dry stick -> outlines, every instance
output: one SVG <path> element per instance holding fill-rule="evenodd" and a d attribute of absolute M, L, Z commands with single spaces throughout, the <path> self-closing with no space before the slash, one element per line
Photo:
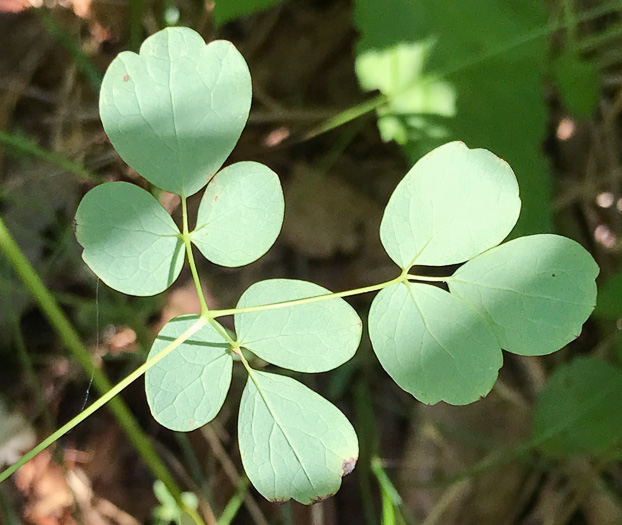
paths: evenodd
<path fill-rule="evenodd" d="M 606 460 L 602 460 L 593 466 L 586 462 L 579 460 L 576 462 L 568 461 L 569 471 L 568 479 L 574 481 L 574 490 L 570 500 L 565 506 L 560 515 L 556 516 L 554 525 L 565 525 L 570 522 L 574 514 L 584 502 L 594 488 L 601 480 L 602 471 L 606 468 L 607 464 Z"/>
<path fill-rule="evenodd" d="M 457 499 L 464 496 L 464 493 L 470 489 L 472 485 L 472 480 L 467 479 L 459 482 L 447 489 L 436 503 L 421 525 L 435 525 L 443 522 L 439 520 L 441 519 L 443 515 Z"/>
<path fill-rule="evenodd" d="M 227 453 L 216 433 L 209 424 L 201 428 L 201 432 L 221 464 L 225 473 L 235 487 L 237 485 L 241 477 L 236 468 L 233 462 Z M 263 514 L 259 506 L 253 497 L 247 492 L 244 498 L 245 505 L 249 513 L 257 525 L 269 525 L 268 521 Z"/>

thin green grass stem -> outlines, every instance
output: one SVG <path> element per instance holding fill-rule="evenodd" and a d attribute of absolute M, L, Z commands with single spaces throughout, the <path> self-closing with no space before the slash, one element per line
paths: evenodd
<path fill-rule="evenodd" d="M 82 343 L 77 333 L 13 238 L 0 216 L 0 247 L 2 252 L 33 296 L 65 344 L 87 373 L 93 372 L 93 381 L 95 386 L 104 396 L 105 402 L 99 401 L 87 409 L 71 421 L 72 425 L 67 424 L 40 445 L 32 452 L 0 474 L 0 483 L 10 476 L 13 472 L 36 454 L 51 444 L 59 437 L 109 400 L 110 408 L 134 446 L 156 477 L 162 480 L 175 498 L 181 502 L 181 491 L 170 473 L 157 455 L 151 444 L 122 399 L 113 397 L 126 386 L 125 380 L 113 388 L 104 373 L 94 366 L 89 353 Z M 203 322 L 197 320 L 197 325 Z M 137 372 L 131 374 L 132 378 Z M 132 380 L 139 376 L 141 372 Z"/>
<path fill-rule="evenodd" d="M 69 159 L 63 155 L 43 148 L 33 141 L 21 135 L 9 133 L 0 130 L 0 142 L 9 147 L 15 150 L 35 157 L 46 162 L 56 166 L 85 180 L 92 182 L 99 183 L 105 180 L 101 177 L 89 171 L 79 164 Z"/>

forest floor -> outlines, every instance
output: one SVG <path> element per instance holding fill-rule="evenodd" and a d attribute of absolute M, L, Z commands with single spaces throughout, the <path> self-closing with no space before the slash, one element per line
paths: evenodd
<path fill-rule="evenodd" d="M 506 354 L 499 381 L 489 396 L 469 406 L 423 405 L 398 388 L 380 368 L 366 335 L 355 358 L 336 371 L 301 379 L 341 408 L 356 427 L 361 445 L 360 462 L 334 497 L 312 506 L 269 503 L 243 482 L 236 430 L 237 409 L 245 377 L 236 369 L 228 401 L 213 423 L 186 435 L 171 433 L 152 420 L 141 380 L 121 395 L 171 471 L 185 491 L 196 493 L 205 522 L 213 525 L 242 486 L 242 505 L 232 523 L 337 524 L 379 523 L 384 508 L 384 523 L 562 525 L 622 523 L 621 495 L 610 487 L 622 488 L 622 472 L 617 464 L 599 465 L 584 457 L 552 462 L 523 444 L 529 439 L 533 405 L 552 368 L 571 356 L 590 353 L 603 342 L 597 325 L 589 321 L 582 335 L 560 354 L 535 359 Z M 180 24 L 195 28 L 207 39 L 231 39 L 248 61 L 253 79 L 253 105 L 249 122 L 229 161 L 256 160 L 269 165 L 283 180 L 286 204 L 284 230 L 271 251 L 256 263 L 235 270 L 199 263 L 211 308 L 230 308 L 249 284 L 271 277 L 305 278 L 337 292 L 394 278 L 396 270 L 381 246 L 378 233 L 382 210 L 395 186 L 411 166 L 397 145 L 382 142 L 372 113 L 315 137 L 315 130 L 330 117 L 369 98 L 359 87 L 353 66 L 357 34 L 352 24 L 352 3 L 339 0 L 295 0 L 216 29 L 203 2 L 179 0 Z M 122 1 L 75 0 L 45 2 L 52 10 L 26 9 L 27 0 L 0 0 L 0 132 L 18 132 L 56 155 L 44 158 L 0 142 L 0 211 L 16 239 L 78 331 L 97 366 L 116 382 L 142 363 L 155 334 L 171 317 L 200 310 L 189 272 L 185 270 L 172 289 L 154 298 L 126 297 L 99 284 L 82 261 L 71 223 L 79 200 L 99 181 L 125 180 L 148 187 L 114 152 L 99 121 L 96 91 L 87 71 L 101 74 L 118 52 L 127 48 L 131 9 Z M 103 408 L 0 486 L 0 522 L 44 525 L 157 523 L 152 514 L 160 504 L 154 492 L 154 479 L 108 410 Z M 73 417 L 98 394 L 89 388 L 90 374 L 73 359 L 21 283 L 0 256 L 0 463 L 7 464 Z M 554 177 L 556 222 L 564 234 L 567 215 L 579 225 L 605 275 L 617 267 L 617 239 L 622 230 L 622 214 L 601 200 L 619 195 L 622 77 L 613 73 L 603 79 L 602 99 L 594 118 L 579 122 L 566 116 L 554 91 L 547 95 L 550 128 L 543 146 Z M 148 34 L 160 29 L 164 2 L 148 2 L 143 5 L 142 27 Z M 61 164 L 67 159 L 97 174 L 96 182 Z M 355 297 L 351 302 L 364 319 L 372 296 Z M 598 179 L 589 168 L 606 164 L 614 174 L 610 181 Z M 89 62 L 81 67 L 69 50 L 73 44 L 85 52 Z M 180 203 L 172 196 L 160 196 L 175 218 Z M 191 211 L 199 205 L 196 198 L 190 200 Z"/>

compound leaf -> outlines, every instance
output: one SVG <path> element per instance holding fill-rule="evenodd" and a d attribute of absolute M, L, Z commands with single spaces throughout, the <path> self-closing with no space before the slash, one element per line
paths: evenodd
<path fill-rule="evenodd" d="M 336 493 L 341 484 L 341 478 L 353 470 L 358 458 L 358 441 L 354 429 L 343 413 L 321 396 L 294 379 L 269 373 L 253 371 L 248 380 L 242 396 L 239 417 L 239 446 L 244 467 L 249 478 L 255 487 L 263 496 L 272 501 L 285 501 L 292 498 L 301 503 L 306 504 L 324 499 Z"/>
<path fill-rule="evenodd" d="M 147 371 L 145 377 L 145 387 L 147 398 L 153 417 L 162 425 L 172 430 L 187 432 L 203 426 L 215 417 L 224 403 L 231 382 L 233 361 L 229 345 L 213 326 L 209 324 L 202 328 Z M 183 315 L 175 318 L 167 323 L 162 329 L 155 340 L 148 357 L 153 358 L 194 324 L 200 317 L 196 315 Z"/>
<path fill-rule="evenodd" d="M 520 203 L 517 181 L 511 168 L 506 162 L 485 149 L 470 149 L 460 142 L 452 142 L 437 148 L 418 161 L 397 186 L 388 203 L 380 227 L 380 235 L 382 243 L 389 256 L 404 270 L 414 265 L 447 265 L 462 262 L 501 242 L 510 232 L 517 220 L 520 210 Z"/>
<path fill-rule="evenodd" d="M 229 267 L 237 267 L 251 263 L 266 253 L 275 241 L 281 229 L 284 215 L 284 200 L 282 190 L 278 176 L 265 165 L 255 162 L 239 162 L 224 169 L 210 181 L 203 197 L 199 208 L 196 227 L 192 234 L 192 241 L 206 258 L 217 264 Z"/>
<path fill-rule="evenodd" d="M 281 367 L 302 372 L 321 372 L 333 369 L 348 361 L 355 353 L 360 342 L 362 331 L 362 323 L 357 313 L 347 302 L 339 297 L 326 300 L 288 307 L 235 314 L 235 324 L 240 344 L 253 352 L 262 359 Z M 328 294 L 330 291 L 311 282 L 286 279 L 272 279 L 255 283 L 244 292 L 238 303 L 237 308 L 277 303 Z"/>
<path fill-rule="evenodd" d="M 492 389 L 502 363 L 501 349 L 486 322 L 475 309 L 445 291 L 430 285 L 405 282 L 383 288 L 374 299 L 369 314 L 369 333 L 373 348 L 384 369 L 400 387 L 424 403 L 433 404 L 442 401 L 456 405 L 468 404 L 487 394 Z"/>
<path fill-rule="evenodd" d="M 532 434 L 535 439 L 542 440 L 539 446 L 547 455 L 558 456 L 589 453 L 596 454 L 609 451 L 613 446 L 621 444 L 622 428 L 622 371 L 608 364 L 589 357 L 575 358 L 571 363 L 560 366 L 553 374 L 539 396 L 534 413 Z"/>
<path fill-rule="evenodd" d="M 230 42 L 215 41 L 207 45 L 199 34 L 189 28 L 169 27 L 151 36 L 142 44 L 139 55 L 132 52 L 122 52 L 111 63 L 104 77 L 100 97 L 100 114 L 104 128 L 113 145 L 125 162 L 156 186 L 183 196 L 189 196 L 200 190 L 217 171 L 234 148 L 246 123 L 251 103 L 251 79 L 245 60 Z"/>
<path fill-rule="evenodd" d="M 82 200 L 76 212 L 76 234 L 78 242 L 84 247 L 82 257 L 86 264 L 110 287 L 127 294 L 141 296 L 155 295 L 167 289 L 177 278 L 183 265 L 185 254 L 178 229 L 171 217 L 153 196 L 146 191 L 132 184 L 124 182 L 112 182 L 100 185 L 89 191 Z"/>
<path fill-rule="evenodd" d="M 577 337 L 596 304 L 596 286 L 595 281 L 599 268 L 590 254 L 579 244 L 567 238 L 555 235 L 546 234 L 518 238 L 495 248 L 471 260 L 458 269 L 448 282 L 451 291 L 476 307 L 488 321 L 503 349 L 521 355 L 544 355 L 556 351 Z"/>

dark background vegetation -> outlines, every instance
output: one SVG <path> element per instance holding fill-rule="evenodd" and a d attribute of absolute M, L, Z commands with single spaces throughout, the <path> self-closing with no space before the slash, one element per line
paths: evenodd
<path fill-rule="evenodd" d="M 239 505 L 233 523 L 336 524 L 362 523 L 599 525 L 622 523 L 622 475 L 617 448 L 583 445 L 582 454 L 544 454 L 531 434 L 532 415 L 550 376 L 581 355 L 619 366 L 621 357 L 622 278 L 618 276 L 622 228 L 622 3 L 587 0 L 389 0 L 315 0 L 263 1 L 264 11 L 224 20 L 234 0 L 181 0 L 51 0 L 36 8 L 26 0 L 0 0 L 0 213 L 4 221 L 89 348 L 95 365 L 116 382 L 141 364 L 158 329 L 170 318 L 199 309 L 189 273 L 183 273 L 171 290 L 154 298 L 130 298 L 99 284 L 82 261 L 71 223 L 80 198 L 100 180 L 127 180 L 145 187 L 147 183 L 121 161 L 105 136 L 97 114 L 98 83 L 109 62 L 122 50 L 136 48 L 144 38 L 173 21 L 197 30 L 207 39 L 231 39 L 248 61 L 253 79 L 254 100 L 249 123 L 229 161 L 259 160 L 282 176 L 287 208 L 283 233 L 269 254 L 247 268 L 228 270 L 201 261 L 200 270 L 212 307 L 233 307 L 242 291 L 256 280 L 272 277 L 308 279 L 336 291 L 368 285 L 393 277 L 396 271 L 379 244 L 378 231 L 382 210 L 395 186 L 417 158 L 437 144 L 456 139 L 493 151 L 510 162 L 519 180 L 524 207 L 518 234 L 552 231 L 569 236 L 588 248 L 601 267 L 598 310 L 576 341 L 552 356 L 526 358 L 506 354 L 498 383 L 488 397 L 467 407 L 424 406 L 399 389 L 382 370 L 365 338 L 354 360 L 335 371 L 301 378 L 345 411 L 359 433 L 361 460 L 335 497 L 310 507 L 268 503 L 244 482 L 236 438 L 236 417 L 245 374 L 237 369 L 227 402 L 213 424 L 184 436 L 160 428 L 150 416 L 141 380 L 124 391 L 123 398 L 182 488 L 197 495 L 206 524 Z M 63 437 L 50 454 L 42 454 L 0 487 L 0 522 L 45 524 L 154 524 L 154 479 L 106 408 Z M 90 376 L 70 354 L 29 293 L 0 252 L 0 463 L 8 464 L 83 409 Z M 385 50 L 399 42 L 431 45 L 422 67 L 404 70 L 409 83 L 424 79 L 430 87 L 408 111 L 397 111 L 391 94 L 403 86 L 385 83 L 381 73 L 366 75 L 358 68 L 364 52 Z M 605 409 L 599 428 L 616 445 L 621 431 L 622 379 L 616 385 L 587 385 Z M 347 110 L 374 98 L 379 87 L 389 100 L 354 118 Z M 588 411 L 563 429 L 570 441 L 591 425 Z M 454 95 L 451 112 L 435 97 L 442 90 L 444 81 Z M 372 297 L 361 296 L 350 301 L 364 319 Z M 175 215 L 179 202 L 163 193 L 159 198 Z"/>

